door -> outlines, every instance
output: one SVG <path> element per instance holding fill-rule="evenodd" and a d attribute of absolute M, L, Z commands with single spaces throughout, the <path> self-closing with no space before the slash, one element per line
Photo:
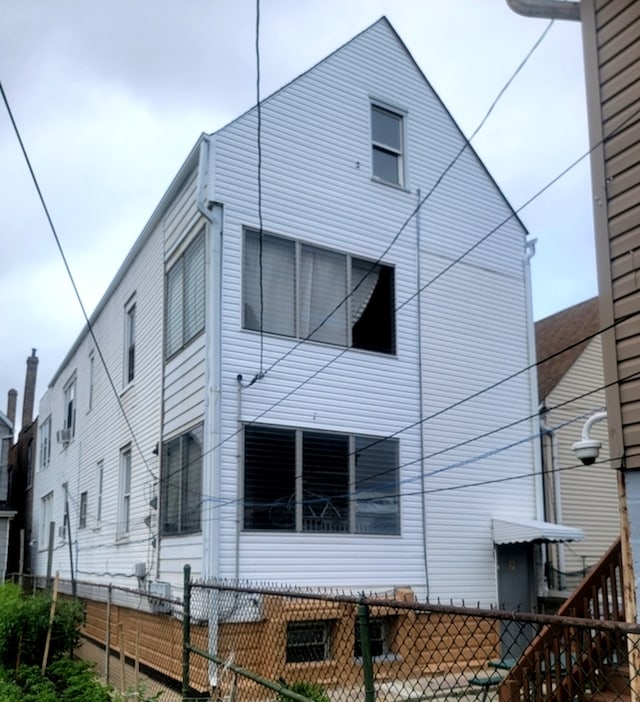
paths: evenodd
<path fill-rule="evenodd" d="M 496 545 L 498 577 L 498 608 L 510 612 L 532 612 L 534 608 L 534 590 L 533 547 L 532 543 L 519 543 L 515 544 Z M 532 624 L 518 621 L 504 621 L 501 625 L 501 658 L 518 658 L 536 633 Z"/>

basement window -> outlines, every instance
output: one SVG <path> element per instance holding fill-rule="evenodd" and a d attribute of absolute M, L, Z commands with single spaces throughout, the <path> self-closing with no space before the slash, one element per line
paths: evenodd
<path fill-rule="evenodd" d="M 390 645 L 390 617 L 371 617 L 369 621 L 369 629 L 370 649 L 371 657 L 381 659 L 386 657 L 392 653 Z M 362 659 L 362 654 L 361 631 L 359 621 L 360 620 L 356 619 L 354 630 L 354 657 L 358 659 Z"/>
<path fill-rule="evenodd" d="M 327 620 L 313 620 L 315 621 L 287 622 L 286 663 L 300 663 L 318 661 L 325 661 L 331 659 L 331 622 Z"/>

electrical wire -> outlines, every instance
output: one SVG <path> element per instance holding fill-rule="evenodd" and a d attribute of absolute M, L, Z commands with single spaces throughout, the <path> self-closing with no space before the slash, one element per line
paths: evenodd
<path fill-rule="evenodd" d="M 158 479 L 149 465 L 139 444 L 131 423 L 124 408 L 123 404 L 108 367 L 88 314 L 85 307 L 51 216 L 34 170 L 24 144 L 3 86 L 0 80 L 0 92 L 22 153 L 36 190 L 39 199 L 65 268 L 89 332 L 103 366 L 112 391 L 135 446 L 142 460 L 144 467 L 154 480 Z"/>

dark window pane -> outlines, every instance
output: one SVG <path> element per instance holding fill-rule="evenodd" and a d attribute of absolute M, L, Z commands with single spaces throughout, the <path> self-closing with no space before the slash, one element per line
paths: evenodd
<path fill-rule="evenodd" d="M 349 531 L 349 511 L 348 507 L 349 479 L 349 444 L 347 436 L 316 432 L 303 432 L 303 531 Z"/>
<path fill-rule="evenodd" d="M 386 146 L 393 150 L 400 152 L 401 148 L 401 132 L 402 120 L 401 116 L 377 107 L 372 107 L 372 134 L 374 143 Z"/>
<path fill-rule="evenodd" d="M 399 498 L 397 441 L 389 439 L 380 441 L 372 437 L 356 437 L 355 443 L 356 453 L 356 531 L 360 533 L 399 534 Z"/>
<path fill-rule="evenodd" d="M 308 622 L 288 622 L 287 630 L 286 663 L 294 663 L 326 660 L 330 658 L 330 624 L 326 621 L 310 621 Z"/>
<path fill-rule="evenodd" d="M 244 484 L 244 528 L 250 530 L 295 530 L 295 430 L 277 429 L 255 425 L 247 425 L 244 430 L 245 465 Z"/>
<path fill-rule="evenodd" d="M 377 147 L 373 147 L 373 173 L 375 177 L 390 183 L 396 184 L 400 184 L 399 171 L 399 157 L 397 154 L 383 150 Z"/>
<path fill-rule="evenodd" d="M 353 258 L 352 263 L 352 275 L 353 287 L 360 283 L 352 299 L 352 347 L 387 353 L 395 353 L 394 271 L 392 267 L 380 265 L 372 268 L 372 263 Z"/>

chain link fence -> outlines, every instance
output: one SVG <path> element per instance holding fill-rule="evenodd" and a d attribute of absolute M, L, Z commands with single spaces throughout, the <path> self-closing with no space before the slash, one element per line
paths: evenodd
<path fill-rule="evenodd" d="M 184 584 L 184 598 L 172 598 L 141 590 L 79 582 L 60 582 L 62 596 L 78 596 L 84 603 L 85 617 L 78 656 L 94 661 L 100 674 L 133 699 L 142 700 L 160 691 L 162 702 L 213 698 L 222 702 L 352 702 L 416 702 L 426 700 L 525 702 L 592 700 L 597 701 L 630 700 L 631 690 L 640 692 L 640 627 L 608 618 L 617 608 L 600 601 L 594 619 L 508 612 L 417 602 L 409 587 L 380 595 L 355 595 L 219 582 L 192 581 L 187 569 Z M 26 579 L 23 584 L 27 592 L 46 588 L 44 579 Z"/>

